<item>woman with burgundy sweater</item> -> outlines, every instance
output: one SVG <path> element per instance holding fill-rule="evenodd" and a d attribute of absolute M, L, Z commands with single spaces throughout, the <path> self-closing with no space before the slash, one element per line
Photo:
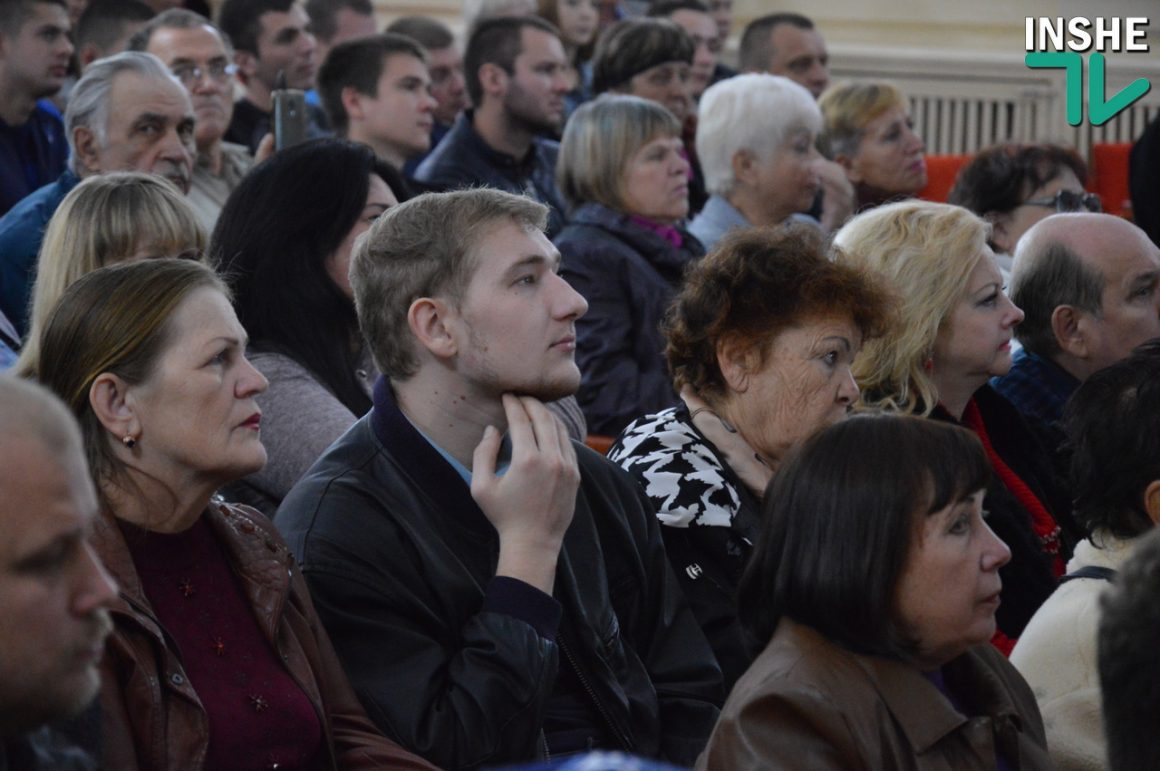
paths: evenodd
<path fill-rule="evenodd" d="M 246 336 L 233 311 L 224 285 L 208 267 L 193 261 L 162 259 L 105 267 L 82 278 L 67 290 L 41 333 L 38 377 L 67 402 L 83 427 L 86 450 L 102 509 L 90 538 L 120 591 L 111 613 L 115 623 L 101 665 L 102 767 L 121 771 L 171 769 L 432 769 L 380 734 L 365 715 L 318 620 L 303 579 L 275 528 L 257 511 L 214 499 L 216 489 L 265 464 L 256 399 L 267 381 L 245 358 Z"/>
<path fill-rule="evenodd" d="M 899 321 L 895 332 L 868 342 L 853 369 L 862 391 L 862 406 L 911 413 L 962 425 L 978 434 L 995 473 L 984 500 L 990 526 L 1010 547 L 1013 559 L 1002 569 L 1003 589 L 994 644 L 1007 654 L 1033 613 L 1053 591 L 1079 534 L 1070 516 L 1070 495 L 1053 471 L 1049 455 L 1010 403 L 986 384 L 990 377 L 1005 374 L 1010 367 L 1012 331 L 1024 316 L 1005 294 L 1002 278 L 987 242 L 990 225 L 966 209 L 944 204 L 910 201 L 881 206 L 856 216 L 839 231 L 834 242 L 841 256 L 879 272 L 896 290 Z"/>

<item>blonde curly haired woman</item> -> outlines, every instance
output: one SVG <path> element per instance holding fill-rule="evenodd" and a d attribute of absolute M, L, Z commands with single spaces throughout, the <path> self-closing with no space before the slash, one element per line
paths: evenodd
<path fill-rule="evenodd" d="M 1054 471 L 1047 450 L 1014 408 L 987 384 L 990 377 L 1002 375 L 1010 368 L 1012 331 L 1024 316 L 1006 295 L 994 256 L 987 244 L 989 224 L 964 208 L 918 200 L 879 206 L 852 219 L 834 237 L 839 257 L 878 272 L 896 290 L 900 323 L 892 333 L 868 342 L 853 369 L 861 390 L 861 406 L 924 416 L 969 427 L 981 438 L 995 475 L 986 495 L 991 526 L 1012 549 L 1012 561 L 1002 570 L 1003 592 L 994 644 L 1007 653 L 1033 613 L 1053 590 L 1078 535 L 1068 516 L 1071 498 Z"/>

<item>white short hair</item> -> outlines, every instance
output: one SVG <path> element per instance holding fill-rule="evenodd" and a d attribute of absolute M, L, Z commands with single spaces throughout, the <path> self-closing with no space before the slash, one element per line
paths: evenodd
<path fill-rule="evenodd" d="M 706 89 L 700 101 L 696 143 L 697 154 L 704 175 L 707 190 L 711 193 L 724 196 L 729 194 L 734 186 L 733 157 L 738 151 L 747 150 L 762 160 L 767 160 L 792 131 L 806 130 L 816 135 L 823 127 L 822 115 L 809 91 L 789 78 L 762 73 L 741 74 L 719 82 Z"/>

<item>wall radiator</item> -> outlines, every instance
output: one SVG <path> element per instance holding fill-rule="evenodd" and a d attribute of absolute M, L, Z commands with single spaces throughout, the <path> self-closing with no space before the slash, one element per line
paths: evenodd
<path fill-rule="evenodd" d="M 939 51 L 906 51 L 834 46 L 830 54 L 833 80 L 889 80 L 908 94 L 916 127 L 930 154 L 972 153 L 991 144 L 1006 141 L 1043 141 L 1072 145 L 1088 160 L 1093 143 L 1133 141 L 1160 112 L 1160 61 L 1156 56 L 1109 55 L 1107 63 L 1107 94 L 1114 94 L 1137 77 L 1146 77 L 1154 86 L 1148 94 L 1101 127 L 1090 126 L 1086 113 L 1080 127 L 1068 126 L 1065 116 L 1065 77 L 1062 70 L 1034 70 L 1026 67 L 1022 55 L 979 54 Z"/>

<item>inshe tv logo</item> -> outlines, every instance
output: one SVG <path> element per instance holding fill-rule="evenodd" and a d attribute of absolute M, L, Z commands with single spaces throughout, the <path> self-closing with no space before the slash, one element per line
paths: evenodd
<path fill-rule="evenodd" d="M 1104 51 L 1146 53 L 1150 50 L 1146 38 L 1147 18 L 1071 18 L 1027 17 L 1026 22 L 1026 66 L 1031 68 L 1062 69 L 1066 70 L 1066 118 L 1070 125 L 1077 126 L 1083 121 L 1084 89 L 1084 54 L 1090 51 L 1087 83 L 1089 123 L 1096 126 L 1102 125 L 1148 93 L 1152 85 L 1145 79 L 1139 77 L 1108 100 L 1106 92 L 1106 65 Z"/>

